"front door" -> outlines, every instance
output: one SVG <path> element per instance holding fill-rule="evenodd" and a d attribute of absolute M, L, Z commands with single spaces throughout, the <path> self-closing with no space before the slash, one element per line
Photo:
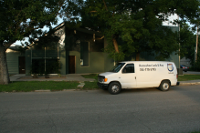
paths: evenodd
<path fill-rule="evenodd" d="M 123 69 L 121 74 L 120 77 L 120 82 L 122 86 L 122 88 L 135 88 L 137 87 L 136 76 L 134 65 L 135 64 L 127 64 Z"/>
<path fill-rule="evenodd" d="M 20 56 L 19 59 L 19 74 L 25 74 L 25 56 Z"/>
<path fill-rule="evenodd" d="M 69 56 L 69 74 L 74 74 L 75 72 L 75 56 Z"/>

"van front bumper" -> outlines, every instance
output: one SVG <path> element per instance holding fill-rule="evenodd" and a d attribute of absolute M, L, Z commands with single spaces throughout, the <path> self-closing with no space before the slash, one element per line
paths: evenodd
<path fill-rule="evenodd" d="M 97 85 L 98 83 L 99 88 L 103 89 L 105 89 L 103 90 L 108 89 L 108 84 L 99 83 L 98 81 Z"/>

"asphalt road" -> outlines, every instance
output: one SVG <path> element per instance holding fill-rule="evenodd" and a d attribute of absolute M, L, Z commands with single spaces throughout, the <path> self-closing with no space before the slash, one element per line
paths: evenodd
<path fill-rule="evenodd" d="M 172 87 L 170 91 L 166 92 L 162 92 L 156 89 L 132 90 L 126 90 L 118 95 L 111 95 L 106 91 L 101 90 L 81 91 L 48 92 L 38 92 L 16 93 L 0 93 L 0 133 L 187 133 L 195 131 L 200 131 L 200 86 L 181 86 L 177 87 Z"/>

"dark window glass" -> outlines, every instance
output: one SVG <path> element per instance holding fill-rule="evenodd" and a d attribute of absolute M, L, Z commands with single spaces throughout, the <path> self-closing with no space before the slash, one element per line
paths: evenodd
<path fill-rule="evenodd" d="M 109 72 L 119 72 L 124 65 L 126 63 L 118 63 L 118 64 L 114 66 L 114 68 Z"/>
<path fill-rule="evenodd" d="M 88 42 L 81 42 L 81 48 L 80 55 L 81 53 L 80 57 L 83 63 L 82 62 L 82 66 L 88 66 L 89 64 L 89 53 L 88 46 Z"/>
<path fill-rule="evenodd" d="M 124 67 L 123 72 L 124 73 L 134 73 L 134 64 L 128 64 Z"/>

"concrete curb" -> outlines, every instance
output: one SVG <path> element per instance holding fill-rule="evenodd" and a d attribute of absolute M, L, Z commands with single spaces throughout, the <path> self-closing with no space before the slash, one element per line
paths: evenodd
<path fill-rule="evenodd" d="M 180 83 L 179 86 L 190 85 L 200 85 L 200 82 L 195 82 L 191 83 Z"/>
<path fill-rule="evenodd" d="M 36 90 L 33 92 L 51 92 L 51 90 Z"/>

